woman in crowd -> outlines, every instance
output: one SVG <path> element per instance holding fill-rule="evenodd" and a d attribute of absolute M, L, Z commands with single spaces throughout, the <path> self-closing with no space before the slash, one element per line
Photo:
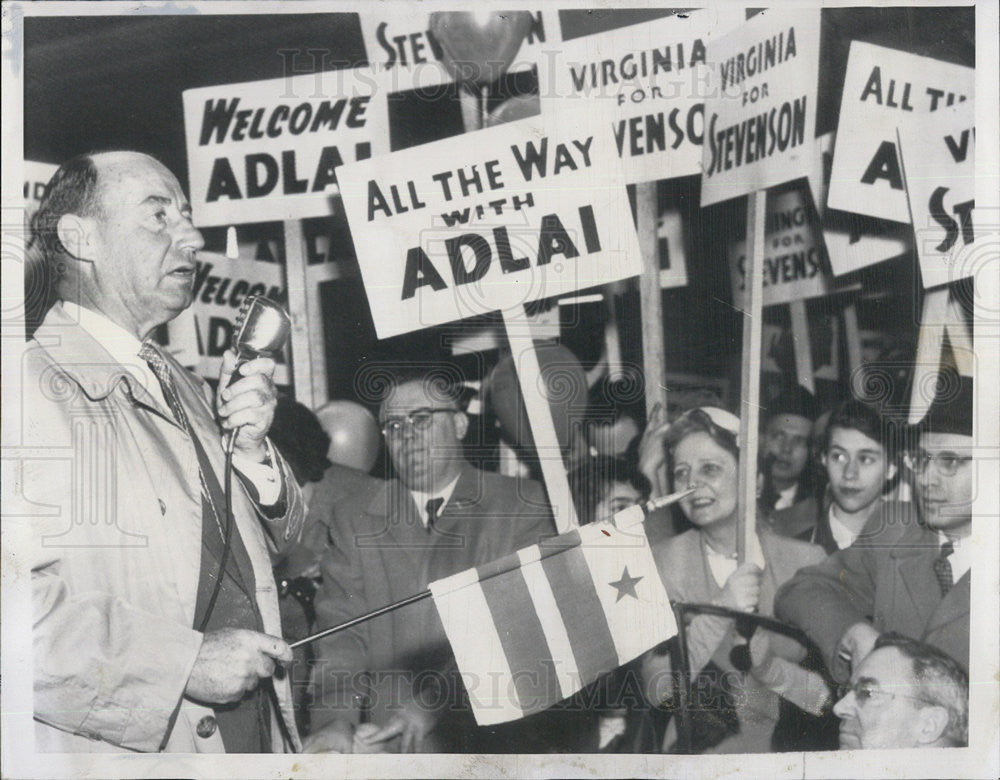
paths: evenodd
<path fill-rule="evenodd" d="M 695 527 L 653 549 L 671 600 L 692 603 L 709 603 L 740 611 L 771 615 L 774 595 L 778 587 L 803 566 L 819 562 L 826 557 L 821 547 L 780 537 L 759 526 L 755 544 L 750 544 L 744 564 L 736 561 L 737 527 L 738 417 L 717 407 L 702 407 L 688 411 L 671 425 L 665 440 L 674 490 L 696 489 L 681 502 L 682 511 Z M 695 752 L 741 753 L 764 752 L 784 746 L 775 736 L 781 696 L 816 716 L 829 704 L 829 690 L 822 677 L 799 666 L 806 649 L 786 636 L 759 629 L 750 640 L 751 671 L 738 671 L 731 660 L 732 648 L 745 643 L 731 619 L 701 614 L 688 618 L 686 637 L 694 697 L 690 712 Z M 641 665 L 645 694 L 654 705 L 674 705 L 676 692 L 673 670 L 676 655 L 668 642 L 643 657 Z M 667 753 L 678 749 L 675 719 L 670 719 L 660 745 Z"/>

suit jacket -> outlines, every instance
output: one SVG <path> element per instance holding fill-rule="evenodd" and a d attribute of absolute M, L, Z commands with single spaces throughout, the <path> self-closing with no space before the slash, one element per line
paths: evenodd
<path fill-rule="evenodd" d="M 221 734 L 197 737 L 195 725 L 213 710 L 182 697 L 203 638 L 193 627 L 202 553 L 202 505 L 198 463 L 192 442 L 175 418 L 56 303 L 24 352 L 20 497 L 24 509 L 5 519 L 31 539 L 36 746 L 39 751 L 76 752 L 155 751 L 222 752 Z M 280 636 L 280 620 L 268 549 L 297 537 L 303 516 L 301 496 L 289 468 L 280 460 L 286 488 L 286 514 L 268 521 L 234 478 L 233 515 L 251 562 L 256 583 L 256 600 L 266 631 Z M 182 405 L 221 481 L 224 453 L 206 385 L 170 359 Z M 274 682 L 293 745 L 298 746 L 287 681 Z M 285 743 L 274 720 L 272 744 L 278 749 Z"/>
<path fill-rule="evenodd" d="M 895 631 L 936 646 L 950 655 L 967 669 L 969 660 L 969 629 L 970 573 L 966 573 L 943 598 L 932 565 L 939 553 L 938 535 L 920 523 L 911 503 L 887 502 L 869 521 L 861 535 L 851 547 L 834 554 L 821 564 L 803 570 L 780 590 L 776 602 L 777 617 L 798 625 L 818 644 L 835 679 L 846 680 L 850 672 L 848 665 L 837 655 L 845 630 L 859 621 L 870 621 L 880 632 Z"/>
<path fill-rule="evenodd" d="M 814 496 L 781 510 L 774 511 L 768 517 L 769 526 L 779 535 L 802 540 L 821 546 L 828 554 L 836 552 L 839 548 L 829 526 L 829 511 L 831 500 L 828 493 L 823 502 L 819 502 Z"/>
<path fill-rule="evenodd" d="M 757 682 L 753 676 L 736 671 L 729 659 L 731 648 L 739 642 L 732 619 L 701 615 L 691 618 L 686 628 L 691 672 L 696 675 L 710 660 L 726 675 L 722 685 L 734 693 L 741 732 L 728 738 L 714 748 L 712 752 L 769 752 L 772 732 L 779 716 L 779 696 Z M 654 549 L 654 556 L 671 600 L 694 603 L 710 603 L 719 598 L 722 592 L 709 568 L 700 531 L 694 528 Z M 826 557 L 821 548 L 811 544 L 779 536 L 761 526 L 758 535 L 766 564 L 762 578 L 758 613 L 772 616 L 774 596 L 781 584 L 792 578 L 801 567 L 816 563 Z M 768 632 L 772 650 L 779 657 L 798 662 L 806 650 L 789 638 Z M 647 656 L 642 664 L 645 676 L 656 673 L 656 656 Z M 673 742 L 675 735 L 671 726 L 666 734 L 664 747 Z"/>
<path fill-rule="evenodd" d="M 480 471 L 465 463 L 451 497 L 430 533 L 423 527 L 413 497 L 400 481 L 358 480 L 355 490 L 345 492 L 328 518 L 330 543 L 322 563 L 323 581 L 316 602 L 318 627 L 328 627 L 425 590 L 431 581 L 506 555 L 554 533 L 550 510 L 539 484 Z M 386 723 L 400 703 L 419 695 L 427 706 L 443 708 L 454 701 L 454 681 L 441 676 L 452 671 L 453 657 L 433 602 L 428 598 L 324 639 L 318 644 L 312 721 L 317 729 L 339 718 L 358 723 L 363 715 L 376 725 Z M 445 717 L 423 746 L 426 751 L 454 750 Z"/>

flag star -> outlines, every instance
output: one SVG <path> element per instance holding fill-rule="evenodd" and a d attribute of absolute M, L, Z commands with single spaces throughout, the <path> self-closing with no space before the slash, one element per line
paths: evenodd
<path fill-rule="evenodd" d="M 631 597 L 638 599 L 635 586 L 644 577 L 630 577 L 627 566 L 623 570 L 621 579 L 608 584 L 618 590 L 616 603 L 627 595 L 633 596 Z"/>

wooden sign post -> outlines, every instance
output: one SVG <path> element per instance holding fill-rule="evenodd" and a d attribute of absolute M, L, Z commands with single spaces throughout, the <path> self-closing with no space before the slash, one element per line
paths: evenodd
<path fill-rule="evenodd" d="M 708 59 L 714 65 L 713 97 L 706 101 L 701 202 L 702 207 L 748 194 L 747 225 L 743 280 L 743 365 L 741 381 L 739 490 L 737 554 L 741 564 L 754 543 L 756 531 L 757 440 L 759 416 L 763 282 L 767 189 L 808 174 L 814 168 L 816 99 L 819 63 L 820 15 L 817 9 L 759 13 L 733 33 L 709 44 Z M 796 353 L 800 376 L 809 351 L 808 334 L 803 332 L 804 303 L 792 317 L 799 320 Z M 746 72 L 736 64 L 764 49 L 766 44 L 775 54 L 760 61 L 753 72 Z"/>

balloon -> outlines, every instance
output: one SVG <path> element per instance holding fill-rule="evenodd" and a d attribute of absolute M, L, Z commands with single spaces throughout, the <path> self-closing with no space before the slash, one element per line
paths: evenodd
<path fill-rule="evenodd" d="M 512 62 L 531 26 L 531 16 L 529 12 L 452 11 L 448 12 L 435 12 L 430 15 L 429 29 L 442 50 L 442 60 L 458 81 L 486 85 L 500 78 Z"/>
<path fill-rule="evenodd" d="M 536 342 L 535 349 L 542 375 L 532 380 L 544 382 L 542 386 L 548 400 L 555 432 L 562 448 L 566 449 L 570 444 L 571 423 L 573 419 L 581 420 L 585 417 L 588 391 L 586 375 L 576 356 L 566 347 L 550 342 Z M 486 392 L 488 402 L 500 423 L 501 431 L 506 439 L 517 447 L 534 448 L 533 439 L 512 356 L 507 356 L 500 361 L 490 374 Z"/>
<path fill-rule="evenodd" d="M 505 101 L 488 115 L 486 122 L 486 127 L 491 127 L 508 122 L 514 121 L 541 114 L 540 99 L 538 95 L 517 95 Z"/>
<path fill-rule="evenodd" d="M 363 406 L 355 402 L 343 400 L 337 400 L 329 402 L 318 409 L 315 414 L 331 440 L 327 456 L 333 462 L 355 468 L 365 472 L 370 471 L 376 461 L 381 443 L 381 433 L 375 417 Z"/>

